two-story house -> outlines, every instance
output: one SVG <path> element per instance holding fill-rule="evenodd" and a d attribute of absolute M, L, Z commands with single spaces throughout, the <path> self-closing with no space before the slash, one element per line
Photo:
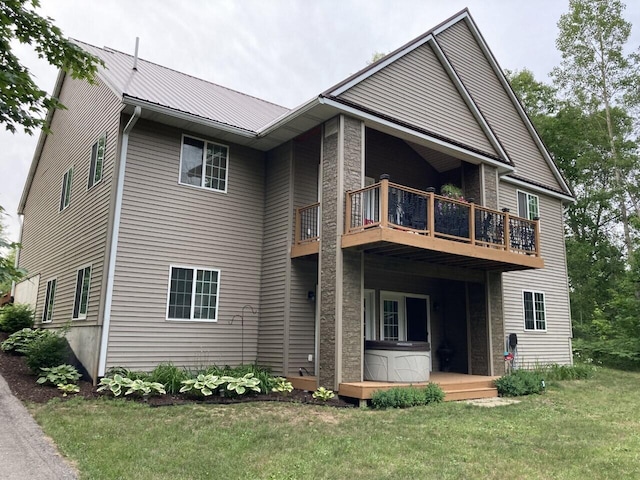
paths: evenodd
<path fill-rule="evenodd" d="M 149 370 L 162 361 L 191 367 L 258 362 L 280 374 L 315 376 L 319 385 L 333 388 L 405 370 L 450 371 L 467 374 L 498 375 L 505 370 L 504 353 L 516 333 L 519 363 L 571 363 L 571 330 L 563 226 L 563 207 L 573 196 L 517 99 L 469 13 L 465 10 L 293 110 L 216 85 L 111 49 L 79 44 L 104 62 L 93 85 L 60 73 L 54 93 L 68 109 L 48 112 L 52 133 L 40 137 L 18 211 L 24 216 L 19 263 L 31 276 L 15 288 L 16 301 L 35 303 L 38 324 L 44 327 L 72 326 L 67 336 L 77 357 L 94 379 L 116 366 Z"/>

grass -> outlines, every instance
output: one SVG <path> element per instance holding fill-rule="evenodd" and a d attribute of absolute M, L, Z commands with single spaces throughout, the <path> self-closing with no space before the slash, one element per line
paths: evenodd
<path fill-rule="evenodd" d="M 240 404 L 223 406 L 195 405 L 153 408 L 123 400 L 69 401 L 30 406 L 32 413 L 61 451 L 77 465 L 83 479 L 153 478 L 158 479 L 243 478 L 267 479 L 330 478 L 370 479 L 399 478 L 577 479 L 604 478 L 640 478 L 640 374 L 602 369 L 592 379 L 553 383 L 545 394 L 522 398 L 522 403 L 495 408 L 483 408 L 457 402 L 400 410 L 381 411 L 331 408 L 279 403 Z"/>

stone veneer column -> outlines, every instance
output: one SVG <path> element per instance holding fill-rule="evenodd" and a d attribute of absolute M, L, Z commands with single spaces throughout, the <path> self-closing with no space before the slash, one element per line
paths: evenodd
<path fill-rule="evenodd" d="M 490 331 L 491 333 L 491 353 L 493 361 L 493 368 L 492 375 L 502 375 L 505 373 L 504 354 L 505 340 L 504 317 L 502 287 L 502 273 L 489 272 L 487 275 L 487 294 L 489 301 Z"/>
<path fill-rule="evenodd" d="M 467 302 L 469 327 L 470 359 L 470 374 L 479 375 L 490 375 L 489 362 L 487 312 L 486 291 L 485 286 L 479 283 L 475 283 L 467 282 Z"/>
<path fill-rule="evenodd" d="M 319 262 L 320 278 L 319 372 L 318 379 L 320 386 L 336 389 L 341 381 L 360 381 L 362 377 L 363 346 L 362 321 L 362 255 L 358 252 L 342 252 L 340 239 L 344 229 L 345 192 L 361 188 L 363 183 L 362 168 L 364 142 L 361 121 L 342 116 L 325 122 L 322 143 L 321 246 Z"/>
<path fill-rule="evenodd" d="M 489 324 L 488 322 L 489 330 L 492 361 L 492 375 L 500 375 L 504 373 L 504 339 L 505 335 L 504 324 L 503 296 L 502 287 L 502 274 L 490 272 L 487 275 L 486 291 L 488 306 Z M 484 190 L 484 203 L 486 207 L 498 210 L 498 191 L 497 168 L 487 165 L 482 165 L 482 169 Z"/>

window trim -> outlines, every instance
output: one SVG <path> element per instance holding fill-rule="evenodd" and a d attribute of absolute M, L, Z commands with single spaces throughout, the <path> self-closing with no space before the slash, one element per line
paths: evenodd
<path fill-rule="evenodd" d="M 61 212 L 68 208 L 71 202 L 73 175 L 74 168 L 72 165 L 63 175 L 60 197 L 59 210 Z M 68 200 L 65 205 L 65 199 L 67 196 L 65 194 L 68 190 Z M 68 174 L 68 181 L 67 179 Z"/>
<path fill-rule="evenodd" d="M 97 185 L 102 182 L 106 154 L 107 142 L 107 133 L 103 132 L 98 138 L 91 146 L 88 179 L 87 190 L 91 189 Z M 100 176 L 96 181 L 95 176 L 97 162 L 99 157 L 98 153 L 99 145 L 100 141 L 103 141 L 103 147 L 101 163 Z M 94 160 L 93 153 L 93 149 L 96 145 L 96 156 Z M 91 174 L 93 170 L 93 179 Z"/>
<path fill-rule="evenodd" d="M 178 184 L 185 186 L 218 193 L 227 193 L 228 189 L 228 183 L 230 164 L 231 151 L 230 146 L 222 143 L 212 141 L 199 137 L 183 133 L 181 137 L 180 150 L 180 158 L 178 176 Z M 200 185 L 193 185 L 188 183 L 184 183 L 181 181 L 182 175 L 183 151 L 184 141 L 185 137 L 195 140 L 204 142 L 204 146 L 202 162 L 202 173 Z M 225 184 L 225 188 L 223 189 L 210 188 L 204 186 L 205 178 L 205 171 L 206 167 L 205 165 L 207 144 L 215 145 L 223 147 L 227 149 L 227 156 L 226 161 L 225 176 L 224 180 Z"/>
<path fill-rule="evenodd" d="M 43 313 L 40 320 L 42 324 L 48 323 L 52 323 L 55 301 L 55 295 L 57 287 L 57 278 L 54 277 L 46 281 L 45 293 L 44 306 Z M 49 305 L 50 285 L 53 281 L 53 294 L 51 300 L 51 307 L 49 310 Z"/>
<path fill-rule="evenodd" d="M 520 193 L 524 194 L 527 199 L 527 217 L 522 217 L 532 221 L 535 219 L 529 217 L 530 212 L 528 207 L 529 203 L 529 197 L 535 197 L 538 211 L 538 218 L 540 218 L 540 198 L 538 195 L 530 193 L 524 190 L 516 189 L 516 199 L 518 216 L 520 216 Z"/>
<path fill-rule="evenodd" d="M 167 295 L 165 315 L 165 320 L 172 322 L 194 322 L 217 323 L 220 317 L 220 295 L 221 273 L 221 269 L 199 266 L 172 264 L 169 267 L 167 287 Z M 193 277 L 190 314 L 190 318 L 186 319 L 180 318 L 170 318 L 169 313 L 171 289 L 172 271 L 174 268 L 187 269 L 191 269 L 194 273 Z M 196 279 L 198 270 L 217 272 L 216 299 L 216 305 L 215 318 L 213 319 L 194 318 Z"/>
<path fill-rule="evenodd" d="M 523 327 L 525 332 L 535 332 L 546 333 L 548 330 L 548 319 L 547 315 L 546 306 L 547 301 L 545 292 L 541 290 L 522 289 L 522 293 L 521 297 L 522 301 L 523 323 Z M 535 316 L 536 312 L 535 305 L 535 294 L 543 294 L 543 305 L 544 325 L 544 329 L 536 328 L 536 320 Z M 533 322 L 534 329 L 527 328 L 526 323 L 525 297 L 525 293 L 531 293 L 534 307 L 533 314 L 534 315 Z"/>
<path fill-rule="evenodd" d="M 89 304 L 91 288 L 92 264 L 86 264 L 76 270 L 73 307 L 72 314 L 72 320 L 86 320 L 89 308 Z M 80 296 L 80 305 L 78 305 L 78 317 L 74 316 L 76 311 L 76 305 L 78 285 L 78 273 L 87 269 L 89 267 L 89 281 L 87 289 L 87 297 L 86 310 L 83 315 L 80 311 L 82 300 L 82 290 Z M 83 278 L 83 286 L 84 284 L 84 276 Z"/>

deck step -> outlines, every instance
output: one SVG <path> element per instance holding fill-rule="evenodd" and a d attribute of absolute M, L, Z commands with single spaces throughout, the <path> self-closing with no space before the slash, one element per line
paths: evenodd
<path fill-rule="evenodd" d="M 444 391 L 451 390 L 461 390 L 483 388 L 494 388 L 495 384 L 494 380 L 489 378 L 485 380 L 478 380 L 458 382 L 436 382 Z"/>
<path fill-rule="evenodd" d="M 445 401 L 452 401 L 467 400 L 485 398 L 493 398 L 498 397 L 498 392 L 496 388 L 490 387 L 482 387 L 480 388 L 454 389 L 449 389 L 445 390 Z"/>

